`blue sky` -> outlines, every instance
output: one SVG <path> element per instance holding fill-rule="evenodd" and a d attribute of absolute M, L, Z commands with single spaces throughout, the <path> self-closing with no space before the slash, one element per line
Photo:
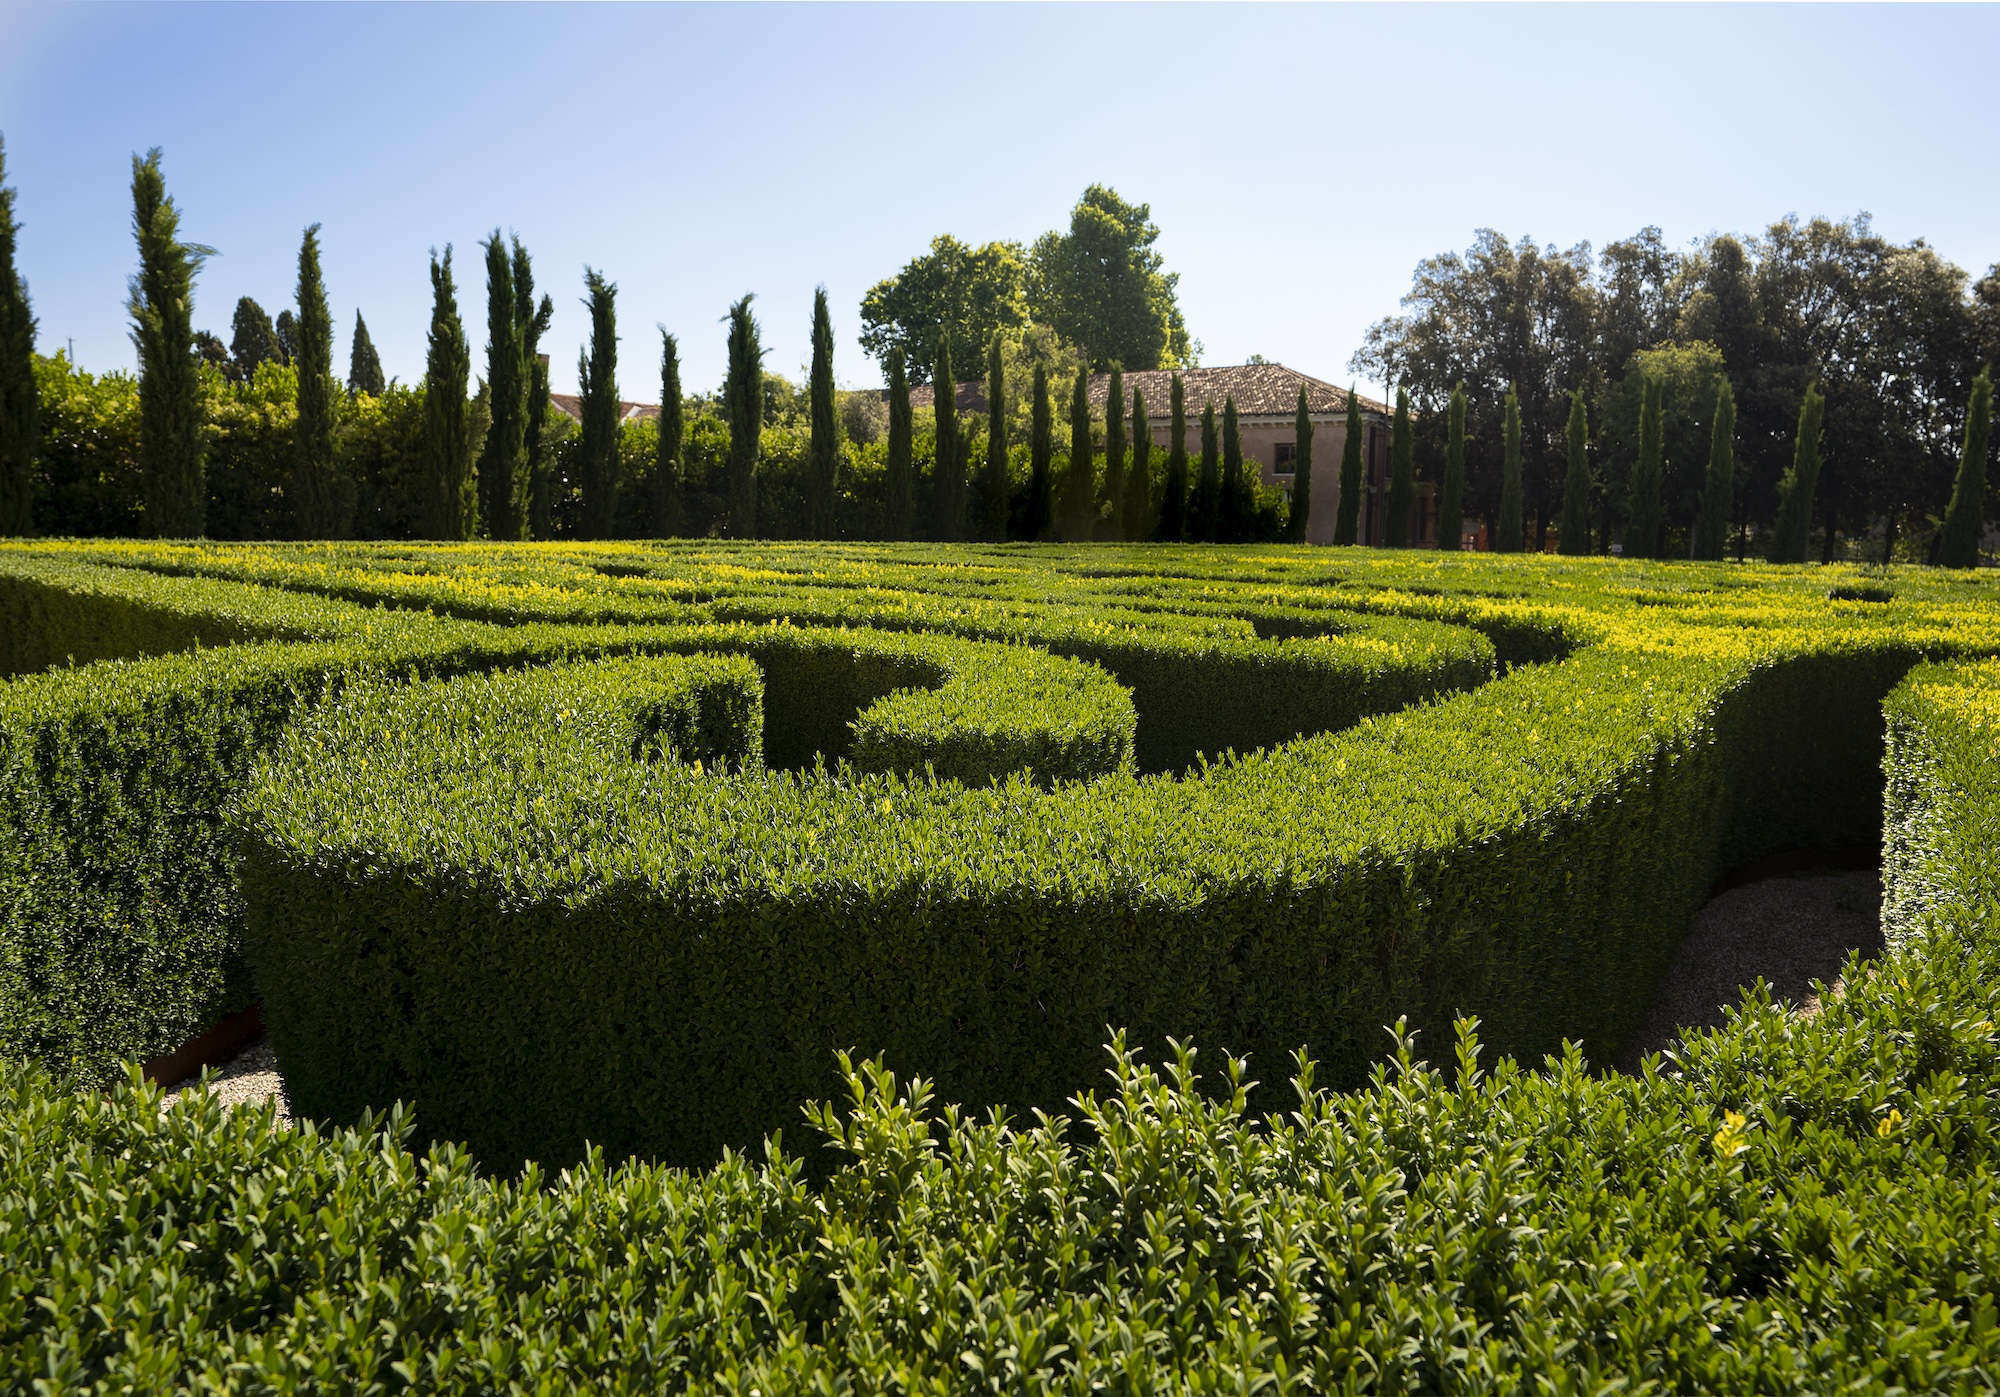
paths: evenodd
<path fill-rule="evenodd" d="M 44 351 L 70 341 L 87 368 L 129 366 L 123 287 L 136 259 L 129 229 L 130 155 L 159 144 L 187 238 L 219 249 L 197 284 L 196 323 L 224 335 L 237 296 L 254 295 L 273 313 L 291 301 L 300 229 L 320 221 L 341 368 L 358 305 L 392 376 L 421 377 L 429 303 L 426 250 L 456 244 L 461 306 L 478 363 L 485 330 L 478 240 L 497 225 L 520 233 L 558 310 L 550 338 L 558 388 L 569 386 L 588 322 L 579 301 L 586 262 L 620 284 L 621 386 L 627 398 L 657 398 L 657 323 L 678 333 L 689 388 L 720 383 L 728 302 L 754 290 L 771 369 L 796 377 L 808 356 L 812 288 L 829 287 L 843 385 L 881 381 L 856 342 L 860 296 L 941 234 L 1027 240 L 1057 225 L 1093 180 L 1150 205 L 1205 363 L 1235 363 L 1255 352 L 1342 381 L 1368 323 L 1394 311 L 1419 258 L 1467 244 L 1480 225 L 1553 243 L 1604 242 L 1655 222 L 1676 245 L 1713 230 L 1753 231 L 1788 212 L 1845 216 L 1865 208 L 1894 240 L 1923 236 L 1975 275 L 2000 258 L 2000 189 L 1993 177 L 2000 6 L 1953 6 L 603 6 L 43 5 L 15 0 L 0 12 L 0 122 Z"/>

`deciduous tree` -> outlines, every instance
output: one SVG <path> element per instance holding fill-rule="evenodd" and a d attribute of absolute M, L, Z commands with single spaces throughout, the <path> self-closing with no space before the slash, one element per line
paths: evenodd
<path fill-rule="evenodd" d="M 1019 330 L 1028 323 L 1028 267 L 1022 247 L 1016 243 L 994 242 L 974 248 L 947 234 L 934 239 L 928 252 L 906 264 L 899 274 L 872 287 L 861 302 L 861 343 L 868 354 L 885 363 L 890 352 L 902 351 L 908 377 L 917 384 L 933 381 L 940 344 L 948 347 L 956 364 L 976 364 L 996 334 Z"/>
<path fill-rule="evenodd" d="M 1192 346 L 1176 299 L 1178 274 L 1167 273 L 1154 245 L 1159 235 L 1148 205 L 1128 203 L 1109 187 L 1092 184 L 1073 209 L 1068 232 L 1051 232 L 1038 239 L 1033 248 L 1029 303 L 1034 316 L 1083 350 L 1088 367 L 1101 370 L 1117 366 L 1146 371 L 1190 363 Z"/>

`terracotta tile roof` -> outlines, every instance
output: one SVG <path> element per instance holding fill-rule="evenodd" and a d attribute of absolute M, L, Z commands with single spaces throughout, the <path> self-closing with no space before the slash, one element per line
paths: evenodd
<path fill-rule="evenodd" d="M 1309 412 L 1316 417 L 1345 415 L 1348 390 L 1275 363 L 1181 370 L 1187 413 L 1194 419 L 1211 400 L 1219 408 L 1232 395 L 1241 416 L 1292 416 L 1301 386 L 1306 390 Z M 1161 419 L 1167 415 L 1173 371 L 1130 371 L 1123 376 L 1127 398 L 1136 391 L 1145 393 L 1150 417 Z M 986 405 L 983 379 L 957 384 L 956 400 L 960 412 L 982 412 Z M 1092 375 L 1088 394 L 1093 407 L 1101 413 L 1109 398 L 1109 373 Z M 930 411 L 934 399 L 930 384 L 911 388 L 912 410 Z M 1363 411 L 1387 418 L 1390 410 L 1386 405 L 1357 394 Z M 1068 403 L 1070 388 L 1051 384 L 1059 415 Z"/>
<path fill-rule="evenodd" d="M 659 414 L 659 405 L 620 401 L 620 422 L 656 419 Z M 580 422 L 581 418 L 582 400 L 579 395 L 564 394 L 551 392 L 549 396 L 550 405 L 563 414 Z"/>

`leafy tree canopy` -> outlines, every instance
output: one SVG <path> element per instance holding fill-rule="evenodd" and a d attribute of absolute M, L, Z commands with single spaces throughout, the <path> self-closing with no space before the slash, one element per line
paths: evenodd
<path fill-rule="evenodd" d="M 1080 347 L 1093 370 L 1117 366 L 1135 371 L 1179 367 L 1193 363 L 1193 349 L 1176 299 L 1177 273 L 1165 272 L 1162 255 L 1153 247 L 1161 231 L 1151 220 L 1149 205 L 1128 203 L 1108 186 L 1091 185 L 1073 209 L 1068 232 L 1047 232 L 1033 244 L 1030 298 L 1033 317 Z"/>
<path fill-rule="evenodd" d="M 948 340 L 953 364 L 979 364 L 996 333 L 1020 329 L 1028 323 L 1028 263 L 1019 243 L 996 241 L 975 248 L 946 233 L 934 239 L 928 252 L 910 261 L 897 275 L 875 285 L 861 301 L 862 344 L 867 353 L 885 364 L 890 351 L 902 350 L 910 382 L 929 383 L 934 372 L 939 343 Z"/>

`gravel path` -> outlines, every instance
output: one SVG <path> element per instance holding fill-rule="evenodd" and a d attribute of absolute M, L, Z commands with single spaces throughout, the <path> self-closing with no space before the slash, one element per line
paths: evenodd
<path fill-rule="evenodd" d="M 1813 980 L 1823 981 L 1837 994 L 1849 950 L 1859 949 L 1866 958 L 1880 956 L 1883 946 L 1880 924 L 1881 885 L 1878 872 L 1869 870 L 1770 878 L 1727 891 L 1706 904 L 1676 954 L 1650 1018 L 1616 1064 L 1622 1071 L 1634 1071 L 1645 1054 L 1672 1047 L 1684 1027 L 1717 1027 L 1740 998 L 1741 988 L 1763 977 L 1776 998 L 1808 1017 L 1818 1012 L 1819 999 L 1812 989 Z"/>
<path fill-rule="evenodd" d="M 1872 871 L 1771 878 L 1727 891 L 1706 904 L 1676 955 L 1649 1020 L 1617 1063 L 1620 1070 L 1634 1071 L 1645 1054 L 1671 1047 L 1684 1027 L 1719 1026 L 1745 986 L 1762 976 L 1778 998 L 1808 1016 L 1820 1007 L 1811 982 L 1824 981 L 1836 992 L 1850 948 L 1872 957 L 1881 954 L 1879 875 Z M 291 1119 L 268 1038 L 259 1038 L 234 1060 L 215 1070 L 207 1089 L 229 1105 L 276 1099 L 280 1121 Z M 200 1088 L 199 1078 L 189 1078 L 170 1088 L 168 1099 Z"/>

